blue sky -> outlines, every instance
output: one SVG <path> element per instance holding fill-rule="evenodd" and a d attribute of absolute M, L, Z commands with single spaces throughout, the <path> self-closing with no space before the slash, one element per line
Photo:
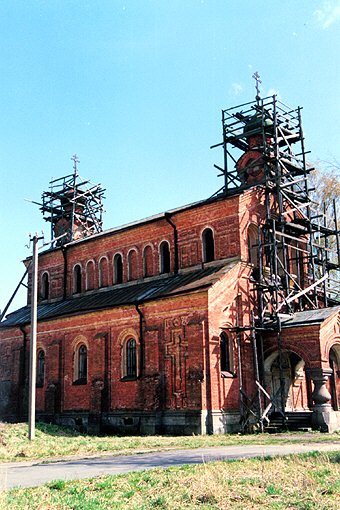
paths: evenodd
<path fill-rule="evenodd" d="M 294 107 L 303 106 L 303 123 L 309 157 L 313 161 L 340 161 L 339 127 L 340 111 L 339 93 L 340 63 L 340 0 L 113 0 L 0 0 L 0 56 L 1 78 L 0 160 L 2 177 L 1 196 L 1 222 L 2 228 L 0 309 L 4 307 L 24 271 L 21 261 L 31 253 L 26 246 L 29 232 L 44 232 L 49 238 L 49 225 L 43 221 L 39 208 L 24 199 L 39 200 L 50 180 L 72 172 L 71 156 L 76 153 L 80 159 L 79 170 L 81 175 L 106 187 L 104 228 L 109 228 L 208 197 L 221 186 L 212 164 L 222 164 L 222 151 L 208 148 L 221 140 L 221 110 L 254 99 L 255 89 L 252 74 L 258 69 L 262 79 L 261 96 L 277 93 L 283 102 Z M 25 303 L 25 293 L 21 291 L 12 309 Z"/>

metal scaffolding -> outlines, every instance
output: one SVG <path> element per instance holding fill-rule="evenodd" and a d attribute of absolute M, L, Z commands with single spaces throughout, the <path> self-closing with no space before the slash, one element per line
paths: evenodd
<path fill-rule="evenodd" d="M 104 211 L 102 202 L 105 191 L 100 184 L 94 185 L 89 181 L 82 179 L 78 173 L 77 166 L 78 161 L 76 154 L 71 158 L 74 163 L 72 174 L 50 181 L 50 190 L 42 194 L 42 203 L 39 204 L 45 220 L 51 224 L 51 240 L 55 240 L 56 245 L 64 244 L 68 242 L 86 237 L 102 231 L 102 216 Z"/>
<path fill-rule="evenodd" d="M 257 250 L 257 260 L 254 264 L 252 278 L 256 294 L 253 324 L 249 324 L 254 350 L 256 384 L 260 391 L 256 413 L 262 429 L 269 410 L 262 402 L 268 400 L 259 367 L 262 363 L 263 337 L 266 331 L 276 332 L 278 340 L 279 361 L 281 357 L 281 323 L 294 312 L 325 307 L 340 304 L 340 247 L 336 205 L 334 200 L 328 212 L 325 205 L 317 202 L 315 190 L 311 186 L 310 172 L 314 169 L 307 163 L 301 119 L 301 108 L 292 109 L 280 102 L 275 95 L 262 99 L 257 95 L 256 100 L 222 111 L 223 142 L 212 147 L 223 146 L 224 167 L 215 165 L 223 177 L 224 183 L 216 194 L 228 196 L 256 186 L 262 203 L 265 207 L 265 216 L 258 226 L 257 238 L 250 248 Z M 249 423 L 249 417 L 244 416 L 243 423 Z M 250 414 L 254 413 L 252 404 Z"/>

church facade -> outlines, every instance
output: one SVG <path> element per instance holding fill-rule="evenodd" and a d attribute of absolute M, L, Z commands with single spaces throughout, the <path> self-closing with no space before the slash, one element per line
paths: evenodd
<path fill-rule="evenodd" d="M 267 223 L 268 209 L 277 210 L 275 198 L 268 199 L 263 178 L 265 163 L 257 158 L 259 142 L 248 134 L 255 124 L 253 119 L 247 122 L 244 136 L 248 144 L 239 160 L 239 174 L 248 171 L 244 184 L 208 199 L 117 228 L 85 236 L 78 235 L 39 254 L 38 277 L 39 292 L 38 313 L 36 397 L 38 419 L 66 425 L 85 431 L 125 434 L 195 434 L 237 432 L 270 426 L 278 416 L 286 425 L 311 426 L 327 431 L 340 429 L 340 308 L 336 302 L 313 306 L 306 300 L 314 288 L 307 279 L 308 273 L 305 260 L 297 255 L 303 249 L 296 243 L 286 247 L 290 260 L 289 274 L 299 274 L 299 284 L 292 299 L 290 290 L 285 292 L 283 270 L 279 284 L 270 276 L 266 276 L 267 263 L 262 261 L 266 254 L 260 252 L 259 228 Z M 31 272 L 29 268 L 28 305 L 8 315 L 0 327 L 0 419 L 10 421 L 23 420 L 27 418 L 28 361 L 30 346 L 30 306 Z M 259 324 L 259 315 L 277 318 L 280 328 Z M 270 291 L 272 298 L 263 305 L 265 293 Z M 289 211 L 294 208 L 286 201 L 284 210 Z M 306 235 L 303 231 L 299 239 L 304 242 Z"/>

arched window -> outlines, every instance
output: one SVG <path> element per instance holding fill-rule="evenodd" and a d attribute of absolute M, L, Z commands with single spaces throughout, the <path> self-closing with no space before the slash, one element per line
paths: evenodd
<path fill-rule="evenodd" d="M 88 261 L 87 265 L 86 266 L 86 290 L 93 290 L 95 286 L 95 266 L 93 261 Z"/>
<path fill-rule="evenodd" d="M 128 258 L 128 278 L 129 280 L 133 280 L 137 279 L 138 271 L 137 262 L 138 264 L 137 258 L 137 254 L 136 250 L 133 249 L 129 251 Z"/>
<path fill-rule="evenodd" d="M 202 236 L 203 258 L 203 262 L 210 262 L 214 260 L 215 259 L 215 255 L 214 238 L 212 229 L 208 228 L 207 228 L 203 231 Z"/>
<path fill-rule="evenodd" d="M 131 338 L 127 341 L 126 346 L 126 376 L 130 378 L 133 378 L 137 376 L 137 361 L 136 344 L 136 340 L 132 338 Z"/>
<path fill-rule="evenodd" d="M 123 265 L 122 258 L 121 254 L 117 253 L 114 257 L 113 262 L 114 276 L 113 283 L 115 284 L 119 284 L 123 282 Z"/>
<path fill-rule="evenodd" d="M 99 287 L 104 287 L 108 286 L 109 281 L 108 272 L 108 261 L 106 257 L 102 257 L 99 262 Z"/>
<path fill-rule="evenodd" d="M 255 224 L 251 224 L 248 229 L 247 239 L 248 249 L 248 259 L 249 263 L 253 264 L 257 267 L 259 264 L 259 249 L 258 228 Z"/>
<path fill-rule="evenodd" d="M 81 345 L 77 347 L 75 354 L 74 361 L 74 384 L 87 384 L 87 348 L 85 344 L 81 344 Z"/>
<path fill-rule="evenodd" d="M 82 292 L 82 275 L 81 266 L 78 264 L 74 266 L 73 273 L 73 293 L 77 294 Z"/>
<path fill-rule="evenodd" d="M 43 387 L 44 383 L 45 369 L 45 355 L 44 350 L 40 349 L 37 354 L 37 359 L 36 380 L 36 386 L 39 387 Z"/>
<path fill-rule="evenodd" d="M 151 246 L 147 246 L 144 248 L 143 255 L 143 276 L 145 277 L 152 276 L 153 272 L 153 263 L 152 250 Z"/>
<path fill-rule="evenodd" d="M 220 368 L 221 372 L 225 372 L 232 373 L 233 371 L 233 364 L 231 348 L 230 341 L 226 333 L 222 332 L 220 336 Z"/>
<path fill-rule="evenodd" d="M 44 272 L 42 276 L 41 285 L 41 297 L 44 301 L 45 300 L 49 298 L 49 274 L 46 272 Z"/>
<path fill-rule="evenodd" d="M 162 274 L 171 272 L 170 271 L 170 251 L 169 244 L 167 241 L 163 241 L 160 245 L 160 273 Z"/>
<path fill-rule="evenodd" d="M 303 267 L 303 256 L 302 258 L 303 251 L 302 244 L 297 241 L 292 241 L 289 249 L 288 247 L 288 253 L 290 257 L 289 262 L 289 270 L 291 277 L 289 280 L 289 285 L 293 288 L 296 282 L 301 288 L 303 285 L 303 278 L 304 274 Z"/>

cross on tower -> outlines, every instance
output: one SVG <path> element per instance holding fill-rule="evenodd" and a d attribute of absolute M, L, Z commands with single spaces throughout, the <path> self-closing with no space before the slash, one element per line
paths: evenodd
<path fill-rule="evenodd" d="M 77 172 L 77 163 L 81 162 L 80 161 L 75 153 L 70 159 L 74 162 L 73 167 L 75 175 Z"/>
<path fill-rule="evenodd" d="M 262 84 L 262 82 L 259 74 L 257 70 L 253 75 L 252 77 L 255 79 L 256 83 L 256 90 L 257 96 L 256 94 L 256 99 L 260 99 L 260 95 L 259 84 Z"/>

